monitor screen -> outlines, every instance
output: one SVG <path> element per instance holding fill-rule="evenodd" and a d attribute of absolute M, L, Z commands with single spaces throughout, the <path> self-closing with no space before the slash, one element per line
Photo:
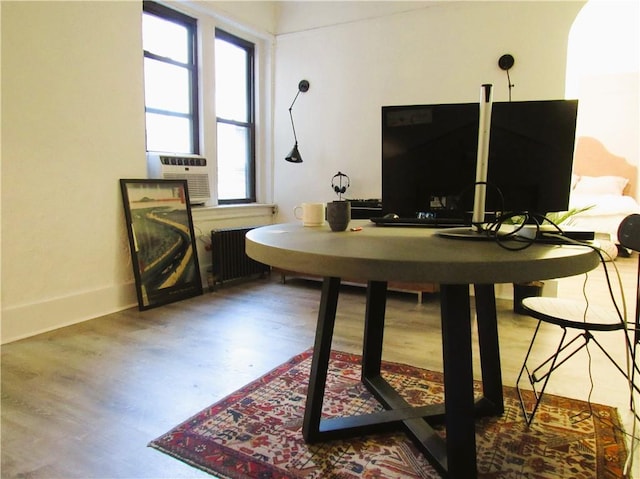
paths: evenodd
<path fill-rule="evenodd" d="M 382 193 L 383 213 L 394 213 L 402 217 L 415 217 L 423 213 L 431 216 L 464 218 L 472 212 L 476 169 L 479 105 L 475 103 L 456 104 L 392 106 L 382 108 Z M 548 100 L 517 102 L 494 102 L 492 107 L 486 212 L 521 212 L 544 213 L 568 210 L 577 113 L 577 100 Z"/>

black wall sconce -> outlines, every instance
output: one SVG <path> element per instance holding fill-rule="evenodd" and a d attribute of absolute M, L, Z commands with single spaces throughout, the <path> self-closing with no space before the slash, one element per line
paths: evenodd
<path fill-rule="evenodd" d="M 297 99 L 300 92 L 308 92 L 310 85 L 307 80 L 301 80 L 298 85 L 298 91 L 295 96 L 293 101 L 289 109 L 289 113 L 294 136 L 295 143 L 293 148 L 289 154 L 285 158 L 285 160 L 294 163 L 302 163 L 303 161 L 299 152 L 297 139 L 293 117 L 292 113 L 292 109 Z"/>
<path fill-rule="evenodd" d="M 499 58 L 498 63 L 499 67 L 504 71 L 506 71 L 508 83 L 509 101 L 511 101 L 511 91 L 514 86 L 511 82 L 509 71 L 513 66 L 515 62 L 514 57 L 510 54 L 504 54 Z"/>

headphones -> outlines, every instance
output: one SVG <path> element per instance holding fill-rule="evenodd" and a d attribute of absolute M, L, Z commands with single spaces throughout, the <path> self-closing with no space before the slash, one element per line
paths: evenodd
<path fill-rule="evenodd" d="M 348 175 L 341 172 L 339 172 L 332 177 L 332 185 L 331 183 L 332 188 L 336 194 L 340 195 L 344 194 L 350 185 L 350 181 Z M 343 178 L 346 178 L 346 185 L 343 185 Z M 338 184 L 336 184 L 336 178 L 338 178 Z"/>

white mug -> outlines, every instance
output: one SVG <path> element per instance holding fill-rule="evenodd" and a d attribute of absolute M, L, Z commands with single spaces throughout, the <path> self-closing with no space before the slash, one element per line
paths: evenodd
<path fill-rule="evenodd" d="M 324 224 L 325 216 L 325 203 L 302 203 L 302 205 L 294 207 L 294 215 L 298 220 L 302 220 L 304 226 L 320 226 Z"/>

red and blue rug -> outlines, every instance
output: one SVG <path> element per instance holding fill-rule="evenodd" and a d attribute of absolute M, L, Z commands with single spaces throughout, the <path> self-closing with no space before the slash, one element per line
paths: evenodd
<path fill-rule="evenodd" d="M 197 414 L 153 441 L 149 445 L 184 462 L 224 479 L 388 479 L 439 478 L 438 474 L 402 432 L 308 445 L 303 440 L 301 431 L 312 350 L 295 357 L 253 382 Z M 571 418 L 588 407 L 588 403 L 546 394 L 531 428 L 524 422 L 515 390 L 505 386 L 505 413 L 500 417 L 479 419 L 476 426 L 479 478 L 587 479 L 623 477 L 622 470 L 627 453 L 616 409 L 608 406 L 592 404 L 593 417 L 576 423 Z M 331 356 L 323 414 L 328 417 L 372 412 L 382 408 L 360 382 L 360 356 L 334 351 Z M 385 362 L 382 369 L 384 378 L 414 406 L 443 402 L 442 374 L 406 365 Z"/>

